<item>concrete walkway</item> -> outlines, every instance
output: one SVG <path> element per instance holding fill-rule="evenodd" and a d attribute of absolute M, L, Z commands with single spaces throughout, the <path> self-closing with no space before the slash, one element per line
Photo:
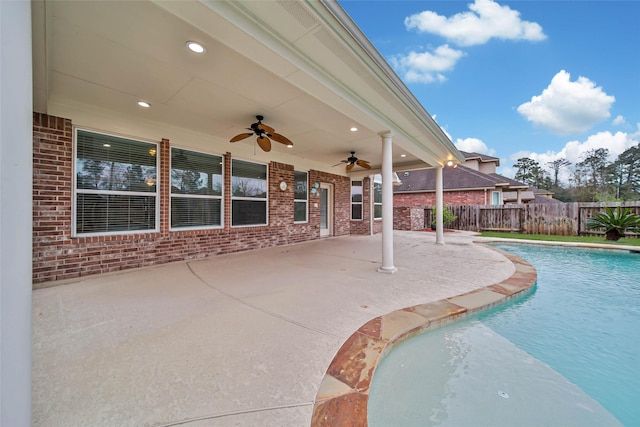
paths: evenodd
<path fill-rule="evenodd" d="M 434 232 L 395 232 L 395 275 L 376 272 L 381 262 L 381 236 L 348 236 L 166 265 L 110 275 L 89 277 L 69 284 L 33 291 L 33 425 L 46 427 L 65 426 L 309 426 L 315 398 L 328 365 L 344 341 L 368 320 L 401 308 L 435 301 L 496 283 L 514 274 L 513 264 L 497 252 L 472 243 L 472 234 L 459 232 L 445 234 L 446 245 L 436 245 Z"/>

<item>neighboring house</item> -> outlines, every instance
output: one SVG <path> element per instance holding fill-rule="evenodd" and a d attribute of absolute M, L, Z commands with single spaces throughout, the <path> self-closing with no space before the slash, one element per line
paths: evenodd
<path fill-rule="evenodd" d="M 497 174 L 496 169 L 499 165 L 499 158 L 476 153 L 461 152 L 465 158 L 465 162 L 455 167 L 444 167 L 443 172 L 443 199 L 445 204 L 458 205 L 501 205 L 513 203 L 526 203 L 537 202 L 536 192 L 541 191 L 512 179 Z M 421 169 L 398 173 L 402 184 L 394 186 L 394 207 L 418 207 L 434 205 L 436 197 L 436 171 L 432 169 Z M 548 192 L 544 194 L 550 198 L 553 194 Z"/>

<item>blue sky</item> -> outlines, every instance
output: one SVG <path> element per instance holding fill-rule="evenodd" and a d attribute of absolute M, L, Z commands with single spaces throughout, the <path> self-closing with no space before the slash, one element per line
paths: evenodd
<path fill-rule="evenodd" d="M 411 1 L 339 0 L 342 6 L 419 100 L 461 150 L 489 154 L 502 159 L 498 173 L 513 177 L 513 165 L 519 157 L 531 157 L 545 167 L 548 162 L 562 157 L 576 164 L 585 152 L 601 147 L 609 149 L 612 161 L 625 150 L 640 143 L 640 1 L 502 1 L 484 0 L 462 1 Z M 569 169 L 560 176 L 567 180 Z"/>

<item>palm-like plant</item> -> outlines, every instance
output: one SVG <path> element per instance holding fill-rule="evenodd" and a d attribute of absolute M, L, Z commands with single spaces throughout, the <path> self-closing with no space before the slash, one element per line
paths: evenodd
<path fill-rule="evenodd" d="M 604 229 L 607 240 L 617 241 L 624 236 L 625 232 L 640 232 L 640 215 L 633 213 L 630 208 L 623 209 L 619 206 L 615 210 L 609 207 L 605 207 L 605 212 L 599 212 L 589 218 L 586 225 L 588 229 Z"/>

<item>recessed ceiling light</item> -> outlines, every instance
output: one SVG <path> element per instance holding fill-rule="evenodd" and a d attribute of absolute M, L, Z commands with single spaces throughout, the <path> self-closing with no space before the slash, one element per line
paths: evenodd
<path fill-rule="evenodd" d="M 357 127 L 351 127 L 350 130 L 351 132 L 355 132 L 359 130 L 358 129 Z"/>
<path fill-rule="evenodd" d="M 104 147 L 108 148 L 111 147 L 111 145 L 107 143 L 103 144 L 103 148 Z"/>
<path fill-rule="evenodd" d="M 141 107 L 146 108 L 148 108 L 152 105 L 144 101 L 139 101 L 137 104 Z"/>
<path fill-rule="evenodd" d="M 202 54 L 206 52 L 206 48 L 202 45 L 199 43 L 192 41 L 188 41 L 186 44 L 187 48 L 191 51 L 198 54 Z"/>
<path fill-rule="evenodd" d="M 401 154 L 400 158 L 401 157 L 404 158 L 408 155 L 404 154 Z"/>

